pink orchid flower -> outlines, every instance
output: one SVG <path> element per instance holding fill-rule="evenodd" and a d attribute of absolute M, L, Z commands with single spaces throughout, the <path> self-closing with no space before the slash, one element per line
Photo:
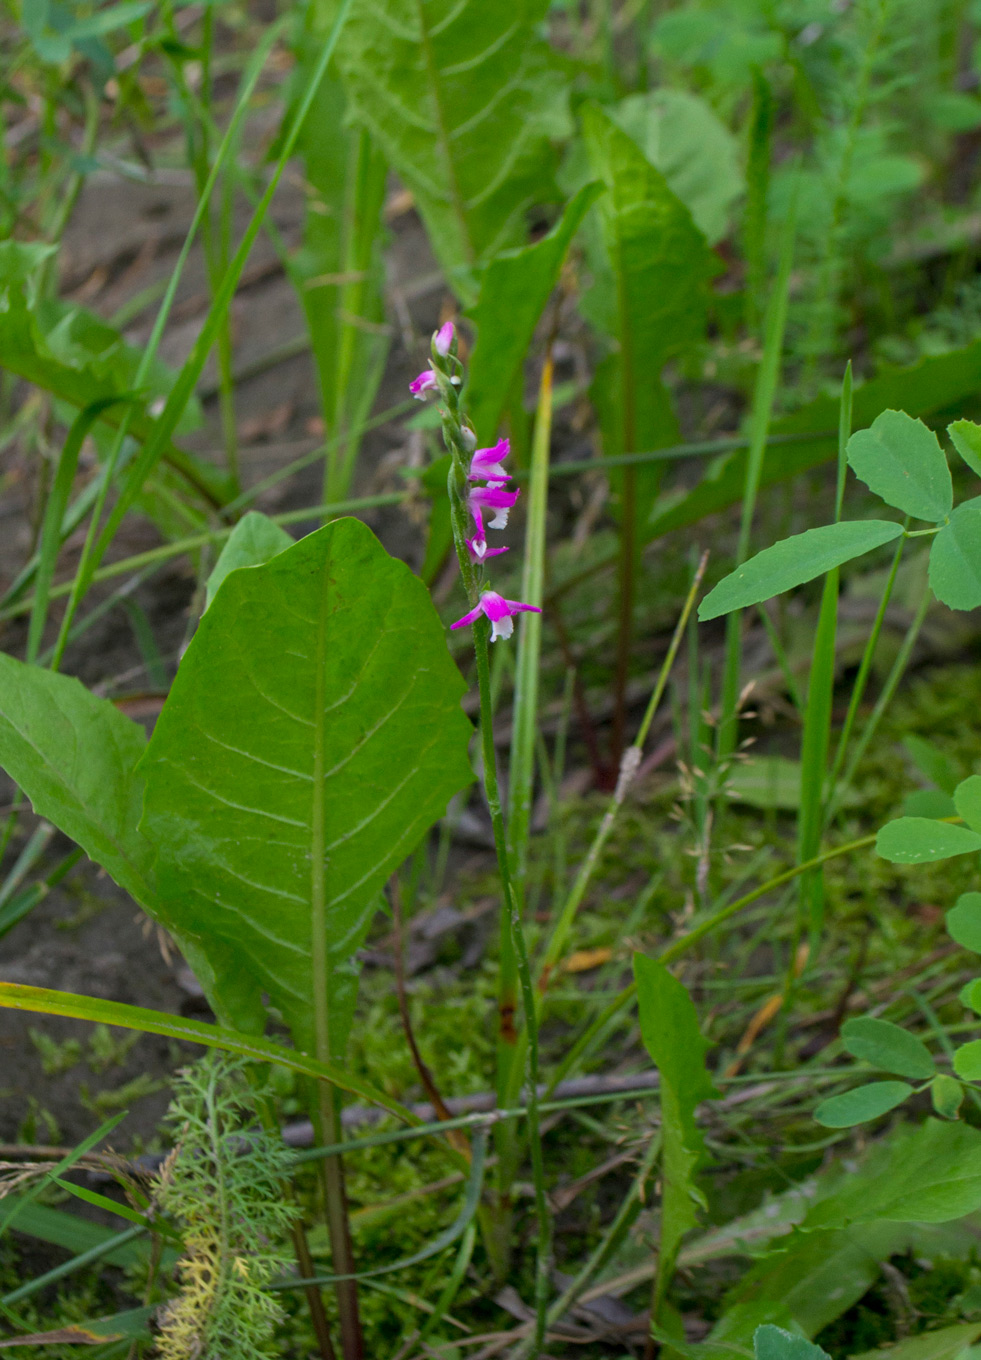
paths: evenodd
<path fill-rule="evenodd" d="M 472 624 L 482 614 L 491 622 L 492 628 L 491 641 L 511 637 L 513 633 L 513 616 L 521 612 L 542 612 L 539 607 L 506 599 L 494 591 L 485 590 L 475 608 L 450 626 L 455 629 Z"/>
<path fill-rule="evenodd" d="M 464 540 L 472 561 L 481 562 L 487 558 L 502 554 L 510 550 L 506 547 L 488 548 L 485 537 L 476 532 L 473 537 Z"/>
<path fill-rule="evenodd" d="M 409 385 L 410 392 L 416 399 L 425 400 L 425 392 L 437 389 L 436 374 L 432 369 L 422 371 Z"/>
<path fill-rule="evenodd" d="M 504 437 L 492 448 L 477 449 L 472 456 L 468 478 L 474 480 L 506 481 L 510 475 L 502 465 L 504 460 L 510 453 L 509 439 Z"/>
<path fill-rule="evenodd" d="M 436 351 L 440 356 L 445 357 L 449 352 L 455 336 L 455 329 L 452 322 L 445 322 L 433 337 L 433 344 Z"/>
<path fill-rule="evenodd" d="M 489 486 L 471 488 L 468 499 L 468 505 L 477 527 L 477 537 L 484 537 L 483 510 L 493 511 L 494 515 L 489 524 L 489 528 L 502 529 L 507 526 L 509 512 L 520 495 L 520 491 L 508 492 L 497 483 Z"/>

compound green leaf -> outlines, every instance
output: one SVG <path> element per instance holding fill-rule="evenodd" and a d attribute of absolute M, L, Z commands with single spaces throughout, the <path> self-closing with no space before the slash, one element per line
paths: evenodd
<path fill-rule="evenodd" d="M 553 197 L 554 154 L 551 138 L 565 130 L 564 93 L 553 54 L 538 32 L 548 6 L 543 0 L 516 0 L 511 4 L 488 4 L 478 0 L 362 0 L 351 11 L 338 45 L 337 65 L 356 116 L 372 133 L 414 198 L 428 229 L 433 248 L 453 287 L 465 301 L 473 301 L 474 269 L 500 251 L 525 240 L 527 209 Z"/>
<path fill-rule="evenodd" d="M 855 387 L 853 413 L 856 425 L 870 423 L 885 409 L 899 404 L 916 416 L 945 410 L 977 392 L 981 381 L 981 339 L 965 347 L 923 359 L 908 367 L 886 369 L 879 377 Z M 836 456 L 839 399 L 822 396 L 794 413 L 773 422 L 771 435 L 787 437 L 794 442 L 771 442 L 763 461 L 760 488 L 786 481 Z M 722 454 L 708 463 L 697 486 L 685 495 L 667 494 L 655 506 L 651 520 L 651 532 L 657 536 L 691 524 L 740 501 L 745 487 L 747 451 L 743 449 Z"/>
<path fill-rule="evenodd" d="M 450 797 L 473 779 L 467 754 L 471 728 L 459 705 L 464 684 L 447 651 L 444 632 L 424 586 L 404 564 L 390 557 L 365 524 L 342 518 L 260 565 L 228 575 L 185 655 L 143 762 L 146 784 L 143 832 L 158 847 L 157 877 L 168 920 L 198 938 L 219 976 L 230 970 L 249 979 L 285 1015 L 299 1047 L 311 1051 L 314 1012 L 327 988 L 330 1053 L 342 1053 L 357 985 L 352 962 L 387 878 L 444 810 Z"/>
<path fill-rule="evenodd" d="M 942 1117 L 949 1120 L 957 1119 L 964 1096 L 964 1091 L 960 1083 L 948 1074 L 943 1073 L 936 1076 L 931 1083 L 931 1098 L 934 1109 Z"/>
<path fill-rule="evenodd" d="M 981 1015 L 981 979 L 974 979 L 963 986 L 959 993 L 959 1000 L 965 1006 L 975 1011 L 976 1014 Z"/>
<path fill-rule="evenodd" d="M 853 522 L 844 521 L 808 530 L 777 543 L 759 553 L 717 584 L 701 602 L 698 612 L 699 619 L 705 621 L 774 597 L 901 536 L 903 532 L 902 526 L 892 521 L 870 520 Z"/>
<path fill-rule="evenodd" d="M 954 792 L 954 801 L 957 813 L 972 830 L 981 832 L 981 776 L 973 775 L 960 782 Z"/>
<path fill-rule="evenodd" d="M 477 329 L 477 339 L 470 362 L 467 392 L 468 410 L 481 443 L 488 444 L 494 439 L 505 404 L 549 297 L 555 289 L 569 246 L 585 214 L 602 189 L 597 183 L 585 185 L 571 200 L 553 230 L 535 244 L 500 253 L 481 275 L 479 296 L 471 314 Z"/>
<path fill-rule="evenodd" d="M 946 913 L 945 922 L 948 933 L 958 944 L 974 953 L 981 954 L 981 892 L 966 892 L 959 897 L 954 907 Z"/>
<path fill-rule="evenodd" d="M 710 1044 L 701 1034 L 697 1014 L 686 988 L 659 962 L 635 952 L 634 961 L 641 1032 L 646 1048 L 659 1071 L 663 1146 L 662 1161 L 662 1212 L 659 1260 L 659 1293 L 668 1285 L 683 1235 L 697 1223 L 697 1205 L 705 1203 L 697 1184 L 696 1172 L 704 1156 L 704 1143 L 695 1121 L 695 1109 L 701 1101 L 719 1096 L 705 1067 L 705 1054 Z"/>
<path fill-rule="evenodd" d="M 967 465 L 976 475 L 981 476 L 981 426 L 969 420 L 959 420 L 948 425 L 947 431 L 956 450 Z"/>
<path fill-rule="evenodd" d="M 920 421 L 901 411 L 887 410 L 881 413 L 868 429 L 857 431 L 848 442 L 847 453 L 848 461 L 856 475 L 889 504 L 916 518 L 938 523 L 950 514 L 953 502 L 952 482 L 944 453 L 935 434 Z"/>
<path fill-rule="evenodd" d="M 280 552 L 293 545 L 295 541 L 289 533 L 267 516 L 259 512 L 252 511 L 245 515 L 235 526 L 228 538 L 208 579 L 206 587 L 206 608 L 210 606 L 222 582 L 233 570 L 261 565 Z"/>
<path fill-rule="evenodd" d="M 891 1022 L 871 1017 L 857 1017 L 847 1021 L 840 1030 L 844 1046 L 851 1055 L 885 1071 L 899 1076 L 920 1080 L 932 1078 L 937 1070 L 927 1047 L 912 1034 Z"/>
<path fill-rule="evenodd" d="M 981 1080 L 981 1040 L 974 1040 L 963 1045 L 955 1051 L 953 1059 L 953 1067 L 956 1074 L 964 1080 L 975 1081 Z M 979 990 L 977 980 L 972 986 L 975 990 L 974 994 L 976 999 L 971 1005 L 981 1014 L 978 1005 L 977 991 Z"/>
<path fill-rule="evenodd" d="M 889 822 L 879 830 L 876 842 L 876 851 L 881 857 L 894 863 L 911 864 L 934 862 L 981 849 L 981 836 L 965 827 L 921 817 L 903 817 Z"/>
<path fill-rule="evenodd" d="M 936 597 L 951 609 L 970 610 L 981 606 L 981 500 L 977 498 L 960 504 L 952 513 L 949 521 L 936 535 L 931 546 L 929 562 L 929 583 Z"/>
<path fill-rule="evenodd" d="M 830 1356 L 820 1347 L 810 1342 L 801 1335 L 787 1331 L 772 1324 L 765 1324 L 756 1329 L 753 1339 L 755 1360 L 831 1360 Z"/>
<path fill-rule="evenodd" d="M 898 1106 L 912 1093 L 912 1088 L 906 1082 L 884 1081 L 871 1083 L 823 1101 L 818 1105 L 814 1113 L 815 1120 L 824 1127 L 835 1128 L 847 1128 L 877 1118 Z"/>

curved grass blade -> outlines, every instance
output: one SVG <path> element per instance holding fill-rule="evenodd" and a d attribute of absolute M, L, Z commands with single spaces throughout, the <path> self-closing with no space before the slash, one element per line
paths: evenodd
<path fill-rule="evenodd" d="M 269 1062 L 331 1084 L 385 1110 L 413 1127 L 420 1122 L 409 1110 L 380 1090 L 333 1062 L 323 1062 L 302 1052 L 288 1048 L 264 1038 L 154 1010 L 77 994 L 0 981 L 0 1008 L 62 1016 L 134 1030 L 221 1049 L 263 1063 Z"/>

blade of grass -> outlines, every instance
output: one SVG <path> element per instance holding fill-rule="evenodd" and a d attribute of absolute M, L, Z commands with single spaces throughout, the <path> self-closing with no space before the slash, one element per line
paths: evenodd
<path fill-rule="evenodd" d="M 126 1116 L 129 1111 L 123 1111 L 109 1118 L 60 1160 L 49 1174 L 54 1177 L 71 1168 L 76 1162 L 109 1134 Z M 0 1235 L 11 1226 L 20 1212 L 35 1199 L 44 1187 L 45 1181 L 41 1180 L 17 1198 L 13 1205 L 0 1213 Z"/>
<path fill-rule="evenodd" d="M 830 748 L 836 657 L 837 618 L 840 569 L 835 568 L 826 575 L 812 653 L 801 746 L 801 796 L 798 817 L 797 855 L 800 862 L 810 860 L 818 854 L 825 820 L 828 756 Z M 798 934 L 806 921 L 810 939 L 810 956 L 815 957 L 823 922 L 823 875 L 819 869 L 801 876 L 799 883 L 800 916 Z M 847 466 L 846 451 L 852 424 L 852 370 L 849 362 L 842 382 L 839 427 L 835 522 L 840 522 Z M 793 987 L 795 970 L 792 965 L 788 972 L 788 993 Z"/>
<path fill-rule="evenodd" d="M 420 1122 L 401 1104 L 336 1063 L 322 1061 L 264 1038 L 149 1009 L 77 994 L 0 981 L 0 1008 L 64 1016 L 154 1034 L 225 1050 L 261 1062 L 269 1062 L 337 1086 L 413 1125 Z"/>
<path fill-rule="evenodd" d="M 778 269 L 766 315 L 763 354 L 757 376 L 750 420 L 750 436 L 735 565 L 740 566 L 748 557 L 762 469 L 779 377 L 788 309 L 790 278 L 796 240 L 796 189 L 783 226 Z M 730 756 L 736 747 L 742 658 L 742 611 L 735 611 L 727 617 L 724 667 L 719 721 L 716 735 L 717 755 L 720 760 Z"/>
<path fill-rule="evenodd" d="M 80 450 L 92 426 L 103 411 L 116 404 L 138 401 L 136 394 L 127 393 L 93 402 L 79 413 L 71 426 L 61 451 L 55 476 L 46 504 L 37 556 L 38 561 L 34 599 L 29 625 L 26 659 L 31 665 L 37 661 L 47 616 L 50 589 L 54 576 L 58 554 L 62 541 L 62 528 L 77 469 Z"/>
<path fill-rule="evenodd" d="M 533 791 L 541 648 L 541 613 L 522 615 L 516 652 L 512 737 L 509 768 L 508 833 L 513 877 L 520 902 L 524 896 L 527 852 Z M 552 393 L 553 363 L 550 345 L 541 376 L 532 447 L 521 600 L 528 604 L 541 607 L 543 596 L 546 541 L 546 521 L 552 418 Z"/>
<path fill-rule="evenodd" d="M 578 873 L 572 888 L 561 909 L 543 954 L 538 977 L 539 1009 L 542 1004 L 550 975 L 562 957 L 575 917 L 641 760 L 643 748 L 651 724 L 659 706 L 692 611 L 707 563 L 707 552 L 698 565 L 634 744 L 625 752 L 617 786 Z"/>
<path fill-rule="evenodd" d="M 57 670 L 74 613 L 92 582 L 92 578 L 119 525 L 170 440 L 201 373 L 272 195 L 268 190 L 250 223 L 239 249 L 210 308 L 204 326 L 167 399 L 164 409 L 151 429 L 142 450 L 132 462 L 115 505 L 101 533 L 98 529 L 107 496 L 128 432 L 129 412 L 125 413 L 106 463 L 106 471 L 92 515 L 51 666 Z M 215 156 L 204 194 L 199 198 L 198 204 L 133 382 L 137 390 L 144 384 L 157 351 L 191 246 L 209 208 L 211 195 L 225 161 L 237 143 L 239 129 L 266 60 L 285 25 L 285 17 L 270 26 L 247 67 L 229 126 Z M 344 0 L 335 28 L 338 34 L 352 0 Z M 269 188 L 274 191 L 286 162 L 281 157 Z M 291 152 L 297 130 L 295 126 L 289 147 Z"/>

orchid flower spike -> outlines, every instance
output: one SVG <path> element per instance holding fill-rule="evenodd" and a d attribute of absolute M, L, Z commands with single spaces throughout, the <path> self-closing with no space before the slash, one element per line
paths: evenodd
<path fill-rule="evenodd" d="M 510 453 L 509 439 L 504 437 L 493 447 L 476 450 L 472 457 L 468 476 L 469 480 L 477 480 L 506 481 L 510 475 L 503 466 L 503 461 Z"/>
<path fill-rule="evenodd" d="M 472 488 L 468 497 L 468 505 L 476 525 L 479 537 L 483 537 L 484 530 L 482 510 L 494 511 L 494 515 L 489 524 L 489 528 L 502 529 L 507 526 L 509 512 L 520 495 L 520 491 L 508 492 L 497 483 L 489 486 Z"/>
<path fill-rule="evenodd" d="M 491 622 L 492 628 L 491 641 L 511 637 L 513 633 L 513 616 L 521 612 L 542 612 L 539 607 L 506 599 L 494 591 L 484 590 L 481 595 L 478 605 L 471 611 L 450 626 L 455 629 L 472 624 L 482 614 Z"/>
<path fill-rule="evenodd" d="M 437 389 L 436 373 L 432 370 L 428 369 L 422 372 L 409 385 L 409 390 L 416 399 L 425 400 L 425 392 Z"/>
<path fill-rule="evenodd" d="M 433 346 L 437 354 L 444 358 L 448 355 L 455 336 L 455 329 L 453 323 L 448 321 L 442 325 L 433 337 Z"/>
<path fill-rule="evenodd" d="M 464 540 L 472 561 L 476 563 L 482 562 L 487 558 L 503 554 L 509 551 L 508 547 L 488 548 L 485 538 L 479 533 L 475 532 L 473 537 Z"/>

